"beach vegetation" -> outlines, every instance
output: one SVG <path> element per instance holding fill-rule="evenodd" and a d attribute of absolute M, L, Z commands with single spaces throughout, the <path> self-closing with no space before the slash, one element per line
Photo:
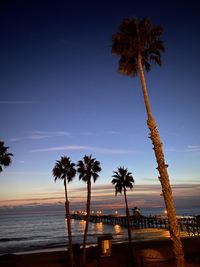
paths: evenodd
<path fill-rule="evenodd" d="M 91 154 L 90 156 L 85 155 L 83 158 L 83 160 L 79 160 L 77 164 L 77 171 L 79 175 L 79 180 L 80 180 L 84 181 L 87 185 L 87 195 L 86 214 L 86 222 L 84 231 L 83 242 L 83 247 L 82 262 L 82 266 L 85 266 L 86 258 L 86 245 L 88 228 L 90 216 L 91 193 L 91 185 L 92 179 L 94 183 L 95 183 L 99 176 L 99 172 L 101 171 L 100 162 L 98 161 L 94 158 L 93 159 Z"/>
<path fill-rule="evenodd" d="M 70 263 L 71 267 L 74 265 L 73 249 L 72 242 L 72 234 L 71 227 L 70 214 L 70 210 L 68 196 L 67 183 L 71 182 L 74 178 L 76 174 L 76 170 L 75 165 L 71 160 L 70 158 L 66 156 L 62 156 L 60 160 L 57 160 L 55 165 L 52 171 L 55 182 L 58 179 L 60 179 L 64 181 L 65 199 L 65 208 L 67 224 L 68 233 L 69 251 L 70 259 Z"/>
<path fill-rule="evenodd" d="M 176 214 L 168 172 L 167 168 L 168 166 L 165 162 L 162 144 L 156 122 L 152 115 L 148 95 L 144 71 L 150 72 L 151 68 L 151 64 L 154 63 L 161 66 L 161 52 L 164 52 L 164 45 L 161 37 L 163 32 L 163 28 L 160 25 L 154 26 L 149 18 L 144 18 L 140 20 L 133 17 L 124 19 L 120 25 L 117 33 L 112 36 L 112 53 L 120 57 L 119 61 L 118 70 L 121 74 L 135 77 L 139 75 L 141 82 L 144 101 L 147 114 L 147 124 L 150 131 L 149 138 L 152 140 L 153 148 L 158 166 L 157 167 L 160 176 L 158 177 L 162 187 L 162 191 L 166 207 L 169 224 L 170 236 L 172 241 L 175 258 L 176 258 L 177 266 L 181 267 L 184 266 L 184 255 L 180 235 L 179 227 Z"/>

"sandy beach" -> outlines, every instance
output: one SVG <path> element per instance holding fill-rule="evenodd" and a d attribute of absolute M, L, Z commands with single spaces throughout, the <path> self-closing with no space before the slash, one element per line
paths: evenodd
<path fill-rule="evenodd" d="M 135 262 L 135 266 L 153 266 L 157 267 L 172 266 L 176 266 L 174 260 L 172 250 L 172 245 L 169 239 L 164 240 L 144 241 L 137 242 L 133 242 L 133 254 Z M 7 254 L 0 257 L 0 266 L 5 267 L 60 267 L 69 266 L 68 262 L 68 256 L 67 251 L 53 251 L 49 252 L 40 252 L 34 253 L 34 252 L 23 254 L 15 255 L 17 254 Z M 100 257 L 98 247 L 96 246 L 87 248 L 87 266 L 90 267 L 113 266 L 120 267 L 130 266 L 130 263 L 128 255 L 128 243 L 121 243 L 112 245 L 112 253 L 110 257 L 106 257 L 104 258 Z M 186 266 L 191 267 L 195 267 L 200 266 L 200 237 L 186 237 L 182 239 L 185 255 L 186 262 Z M 81 250 L 75 248 L 74 254 L 76 265 L 77 267 L 81 266 L 80 262 L 81 256 Z"/>

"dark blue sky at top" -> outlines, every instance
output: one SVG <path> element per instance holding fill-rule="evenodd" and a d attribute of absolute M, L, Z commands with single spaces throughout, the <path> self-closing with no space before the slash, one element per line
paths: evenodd
<path fill-rule="evenodd" d="M 163 57 L 164 61 L 163 70 L 159 70 L 159 77 L 165 70 L 165 77 L 168 72 L 175 72 L 173 84 L 176 78 L 182 77 L 182 69 L 188 68 L 188 76 L 195 84 L 195 78 L 199 72 L 198 68 L 199 56 L 196 52 L 199 42 L 199 21 L 197 1 L 186 2 L 180 1 L 145 1 L 141 5 L 136 1 L 2 1 L 1 6 L 1 88 L 3 92 L 2 100 L 37 101 L 52 102 L 52 111 L 58 105 L 70 107 L 71 112 L 80 113 L 76 106 L 82 106 L 85 101 L 84 107 L 87 111 L 92 110 L 98 105 L 105 103 L 102 113 L 110 112 L 110 103 L 113 99 L 113 95 L 122 88 L 116 88 L 112 81 L 117 68 L 117 58 L 111 56 L 111 36 L 117 30 L 122 18 L 133 16 L 140 18 L 148 15 L 155 24 L 162 24 L 165 30 L 164 39 L 166 46 L 166 53 Z M 182 94 L 187 98 L 188 91 L 185 93 L 183 88 Z M 74 90 L 74 86 L 80 87 L 79 91 Z M 174 93 L 174 97 L 178 97 L 179 91 Z M 119 77 L 119 81 L 124 81 L 124 77 Z M 119 94 L 120 98 L 125 96 Z M 193 68 L 192 73 L 189 71 Z"/>
<path fill-rule="evenodd" d="M 165 44 L 166 51 L 163 55 L 163 67 L 152 66 L 152 71 L 146 76 L 152 110 L 158 123 L 162 138 L 167 149 L 167 160 L 172 163 L 176 162 L 177 169 L 172 167 L 172 173 L 180 177 L 186 171 L 181 169 L 182 163 L 191 162 L 189 170 L 193 170 L 193 179 L 197 179 L 199 156 L 193 155 L 187 156 L 190 149 L 199 155 L 200 146 L 199 109 L 200 92 L 199 88 L 200 66 L 199 68 L 200 27 L 199 1 L 94 1 L 31 1 L 10 1 L 1 0 L 0 5 L 0 31 L 1 35 L 0 50 L 0 80 L 1 137 L 10 147 L 15 156 L 12 167 L 6 170 L 6 176 L 14 174 L 18 177 L 23 177 L 23 172 L 37 171 L 50 173 L 52 165 L 59 156 L 65 152 L 72 155 L 73 160 L 78 160 L 83 155 L 92 151 L 83 150 L 55 151 L 48 154 L 48 163 L 46 154 L 31 153 L 33 150 L 74 145 L 108 149 L 139 151 L 136 155 L 131 154 L 123 155 L 113 152 L 114 156 L 95 149 L 93 154 L 104 163 L 107 175 L 110 161 L 112 171 L 113 166 L 124 165 L 133 166 L 143 178 L 147 176 L 148 171 L 144 172 L 142 160 L 146 161 L 147 166 L 153 165 L 155 170 L 155 160 L 151 148 L 151 144 L 147 137 L 148 131 L 145 123 L 146 117 L 139 78 L 135 79 L 117 74 L 117 67 L 118 57 L 111 55 L 112 36 L 118 29 L 123 18 L 135 16 L 140 19 L 146 16 L 150 17 L 154 24 L 161 24 L 164 29 L 163 39 Z M 65 132 L 66 135 L 59 137 L 59 132 Z M 180 168 L 180 175 L 176 174 Z M 170 149 L 175 153 L 170 154 Z M 153 172 L 149 171 L 151 177 Z"/>

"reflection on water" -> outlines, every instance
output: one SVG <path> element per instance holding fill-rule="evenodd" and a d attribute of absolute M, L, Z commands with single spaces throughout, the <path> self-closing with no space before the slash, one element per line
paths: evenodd
<path fill-rule="evenodd" d="M 10 208 L 0 208 L 0 254 L 3 254 L 21 252 L 31 250 L 34 248 L 44 248 L 61 247 L 65 248 L 68 241 L 67 234 L 68 236 L 67 226 L 67 222 L 64 215 L 64 207 L 59 205 L 60 206 L 34 206 Z M 97 235 L 112 233 L 113 238 L 112 242 L 119 242 L 128 241 L 127 233 L 127 229 L 118 225 L 114 225 L 89 223 L 87 241 L 88 244 L 97 244 Z M 132 229 L 132 237 L 134 242 L 146 240 L 169 239 L 169 231 L 162 229 Z M 71 222 L 73 244 L 82 244 L 84 231 L 86 222 L 72 219 Z M 199 214 L 200 208 L 189 210 L 183 209 L 176 212 L 181 215 L 192 215 Z M 160 208 L 153 210 L 149 209 L 145 213 L 160 214 L 161 212 Z M 181 237 L 187 236 L 187 232 L 181 232 Z"/>
<path fill-rule="evenodd" d="M 118 224 L 114 225 L 108 225 L 101 222 L 97 223 L 91 223 L 90 221 L 88 231 L 88 243 L 96 243 L 97 241 L 97 237 L 98 235 L 107 234 L 107 233 L 112 234 L 113 238 L 113 242 L 120 242 L 127 241 L 127 229 L 123 227 Z M 132 237 L 134 241 L 148 240 L 159 239 L 166 239 L 170 238 L 169 233 L 169 231 L 162 229 L 155 229 L 151 228 L 141 229 L 133 229 L 132 227 Z M 72 230 L 72 234 L 74 242 L 78 242 L 76 243 L 82 242 L 82 238 L 84 233 L 86 222 L 85 220 L 72 220 L 71 222 Z M 65 223 L 66 228 L 65 229 L 67 234 L 67 223 Z"/>
<path fill-rule="evenodd" d="M 84 220 L 80 220 L 79 223 L 80 229 L 83 233 L 85 229 L 86 221 Z"/>
<path fill-rule="evenodd" d="M 97 232 L 98 234 L 102 234 L 103 232 L 103 223 L 101 222 L 97 223 L 96 222 Z"/>
<path fill-rule="evenodd" d="M 91 233 L 94 234 L 103 234 L 103 226 L 104 226 L 102 222 L 98 222 L 100 223 L 89 223 L 89 228 Z M 86 222 L 85 220 L 80 220 L 78 221 L 79 227 L 79 232 L 80 230 L 83 234 L 84 233 Z M 72 228 L 74 228 L 73 226 L 74 222 L 72 220 Z M 66 230 L 67 228 L 67 223 L 66 225 Z"/>
<path fill-rule="evenodd" d="M 116 235 L 120 235 L 121 233 L 121 226 L 117 224 L 115 225 L 114 226 L 114 232 Z"/>
<path fill-rule="evenodd" d="M 96 224 L 95 223 L 91 223 L 91 225 L 89 222 L 90 227 L 92 232 L 95 232 L 96 230 Z"/>

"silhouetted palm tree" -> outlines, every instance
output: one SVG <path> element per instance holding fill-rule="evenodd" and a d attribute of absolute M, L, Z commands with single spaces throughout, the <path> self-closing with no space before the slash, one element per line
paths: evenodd
<path fill-rule="evenodd" d="M 81 180 L 87 183 L 87 198 L 86 217 L 86 223 L 84 232 L 83 243 L 83 251 L 82 262 L 83 266 L 85 265 L 86 255 L 86 244 L 88 228 L 89 221 L 90 215 L 91 192 L 91 180 L 93 177 L 93 182 L 95 183 L 99 176 L 98 172 L 99 173 L 101 171 L 100 162 L 98 161 L 94 158 L 92 158 L 92 155 L 88 156 L 85 155 L 83 159 L 83 160 L 78 161 L 77 166 L 77 171 L 79 174 L 79 180 Z"/>
<path fill-rule="evenodd" d="M 3 141 L 0 141 L 0 172 L 4 171 L 3 170 L 3 167 L 6 167 L 10 165 L 12 161 L 11 158 L 13 155 L 12 153 L 8 153 L 7 150 L 10 148 L 5 146 Z"/>
<path fill-rule="evenodd" d="M 58 179 L 64 180 L 65 196 L 65 206 L 67 223 L 68 233 L 69 250 L 70 258 L 70 263 L 72 267 L 74 264 L 73 254 L 72 241 L 71 225 L 70 218 L 70 213 L 67 188 L 67 183 L 71 182 L 75 176 L 76 174 L 75 164 L 71 162 L 70 158 L 65 156 L 64 156 L 59 160 L 57 160 L 55 166 L 52 171 L 55 181 Z"/>
<path fill-rule="evenodd" d="M 131 234 L 130 215 L 128 205 L 127 197 L 126 193 L 127 189 L 128 188 L 132 190 L 134 181 L 134 179 L 131 172 L 128 172 L 128 169 L 123 167 L 119 167 L 117 171 L 114 171 L 114 175 L 111 177 L 113 177 L 112 184 L 115 185 L 115 195 L 117 195 L 117 193 L 124 194 L 125 204 L 126 208 L 127 224 L 128 234 L 129 242 L 130 246 L 132 241 Z"/>
<path fill-rule="evenodd" d="M 145 18 L 139 21 L 136 18 L 124 19 L 119 28 L 119 30 L 112 38 L 112 53 L 120 56 L 118 71 L 125 75 L 136 77 L 139 74 L 141 81 L 144 100 L 148 118 L 147 122 L 150 132 L 150 136 L 158 165 L 159 177 L 161 184 L 169 221 L 171 238 L 173 242 L 174 253 L 176 258 L 177 266 L 184 266 L 184 255 L 182 245 L 180 238 L 179 227 L 177 220 L 168 173 L 164 158 L 164 154 L 162 149 L 162 145 L 156 123 L 152 115 L 150 108 L 150 103 L 148 97 L 146 83 L 143 68 L 144 67 L 147 72 L 151 70 L 151 62 L 161 65 L 161 54 L 164 50 L 164 46 L 162 41 L 160 38 L 162 34 L 163 30 L 161 26 L 153 26 L 151 21 L 147 18 Z"/>

